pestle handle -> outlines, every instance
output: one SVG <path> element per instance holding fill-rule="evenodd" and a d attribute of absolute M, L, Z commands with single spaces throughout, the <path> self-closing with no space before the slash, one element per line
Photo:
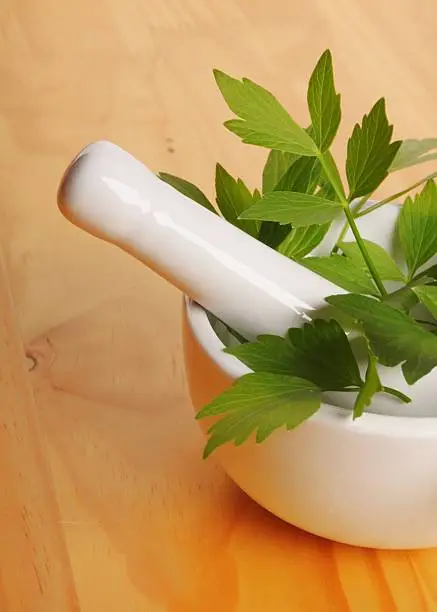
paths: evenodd
<path fill-rule="evenodd" d="M 284 334 L 289 327 L 302 325 L 303 320 L 311 316 L 310 312 L 323 306 L 325 296 L 343 292 L 339 288 L 248 235 L 222 218 L 189 199 L 164 182 L 139 161 L 116 145 L 105 140 L 89 144 L 72 162 L 63 176 L 58 193 L 58 204 L 62 214 L 74 224 L 91 234 L 116 245 L 136 257 L 215 315 L 249 339 L 263 333 Z"/>

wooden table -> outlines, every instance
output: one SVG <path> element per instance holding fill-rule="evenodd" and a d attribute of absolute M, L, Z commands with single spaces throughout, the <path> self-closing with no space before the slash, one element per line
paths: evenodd
<path fill-rule="evenodd" d="M 325 47 L 333 50 L 338 87 L 343 93 L 343 138 L 380 95 L 386 95 L 389 115 L 401 137 L 437 136 L 436 0 L 268 0 L 96 0 L 3 0 L 0 6 L 0 62 L 2 89 L 0 100 L 1 161 L 0 374 L 0 612 L 315 612 L 332 611 L 377 612 L 437 610 L 437 551 L 385 552 L 354 549 L 313 538 L 271 517 L 239 492 L 213 460 L 201 460 L 202 439 L 192 416 L 184 381 L 180 335 L 180 293 L 127 255 L 80 232 L 61 217 L 55 204 L 56 185 L 66 164 L 83 145 L 97 138 L 111 138 L 153 168 L 183 175 L 211 194 L 216 160 L 255 186 L 266 152 L 242 145 L 220 125 L 229 115 L 212 79 L 212 67 L 252 78 L 273 90 L 300 121 L 305 121 L 306 78 Z M 401 187 L 424 172 L 422 168 L 394 177 L 389 188 Z"/>

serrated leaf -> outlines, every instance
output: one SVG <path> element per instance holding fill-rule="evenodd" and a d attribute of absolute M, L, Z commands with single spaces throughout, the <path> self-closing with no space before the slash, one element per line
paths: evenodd
<path fill-rule="evenodd" d="M 350 387 L 359 386 L 362 382 L 357 363 L 346 335 L 344 331 L 337 321 L 331 320 L 316 319 L 310 323 L 306 323 L 302 328 L 291 328 L 288 332 L 288 338 L 293 348 L 292 374 L 309 380 L 324 390 L 338 390 Z"/>
<path fill-rule="evenodd" d="M 286 374 L 309 380 L 323 390 L 338 390 L 351 387 L 359 387 L 362 383 L 358 366 L 345 333 L 336 320 L 329 320 L 317 319 L 310 323 L 306 323 L 302 328 L 291 328 L 285 338 L 268 335 L 261 335 L 256 342 L 227 348 L 226 352 L 235 356 L 255 372 L 268 372 L 274 374 Z"/>
<path fill-rule="evenodd" d="M 272 94 L 262 87 L 250 80 L 245 78 L 241 81 L 215 69 L 214 74 L 218 86 L 231 111 L 240 118 L 224 122 L 227 128 L 241 137 L 243 142 L 300 155 L 310 155 L 314 156 L 317 152 L 317 147 L 307 132 L 294 121 L 286 110 Z"/>
<path fill-rule="evenodd" d="M 437 286 L 429 286 L 421 285 L 423 286 L 418 286 L 413 289 L 415 293 L 418 297 L 420 301 L 429 311 L 434 318 L 437 319 Z"/>
<path fill-rule="evenodd" d="M 305 193 L 312 193 L 315 189 L 320 178 L 321 166 L 317 158 L 311 157 L 300 157 L 294 161 L 276 185 L 274 190 L 295 191 Z M 282 225 L 276 222 L 268 221 L 263 221 L 261 227 L 259 239 L 270 246 L 283 252 L 279 247 L 289 236 L 292 231 L 295 237 L 297 232 L 302 233 L 303 228 L 292 229 L 290 224 Z M 312 246 L 309 250 L 302 249 L 302 253 L 306 254 L 312 250 L 318 244 L 317 239 L 321 232 L 313 232 Z M 293 238 L 289 244 L 294 242 Z"/>
<path fill-rule="evenodd" d="M 262 242 L 273 249 L 277 249 L 283 242 L 287 237 L 292 230 L 291 225 L 281 225 L 281 224 L 269 221 L 263 221 L 259 233 L 258 240 Z"/>
<path fill-rule="evenodd" d="M 400 170 L 422 163 L 437 159 L 437 138 L 428 138 L 424 139 L 407 139 L 403 141 L 390 167 L 390 172 L 394 172 Z"/>
<path fill-rule="evenodd" d="M 252 199 L 253 203 L 254 203 L 260 199 L 262 197 L 260 191 L 258 189 L 254 189 L 252 196 Z"/>
<path fill-rule="evenodd" d="M 193 184 L 186 180 L 170 174 L 161 172 L 158 177 L 184 195 L 211 211 L 217 214 L 217 211 L 202 191 Z"/>
<path fill-rule="evenodd" d="M 382 365 L 392 367 L 402 363 L 402 370 L 407 383 L 411 385 L 431 371 L 437 364 L 437 337 L 422 327 L 410 316 L 384 303 L 363 295 L 350 294 L 326 297 L 327 302 L 353 318 L 362 325 L 370 344 L 371 349 Z"/>
<path fill-rule="evenodd" d="M 286 191 L 282 192 L 278 191 L 274 191 L 265 195 L 253 206 L 240 215 L 240 218 L 274 221 L 284 224 L 290 223 L 295 227 L 303 227 L 316 224 L 323 224 L 331 221 L 342 213 L 342 208 L 341 204 L 312 195 L 295 192 Z"/>
<path fill-rule="evenodd" d="M 281 179 L 293 162 L 297 159 L 297 155 L 294 154 L 276 150 L 271 150 L 269 154 L 263 170 L 263 176 L 262 185 L 263 193 L 273 191 Z"/>
<path fill-rule="evenodd" d="M 314 225 L 292 229 L 288 235 L 278 248 L 278 251 L 287 257 L 298 260 L 310 253 L 320 244 L 329 230 L 330 224 L 329 223 L 322 225 Z"/>
<path fill-rule="evenodd" d="M 277 249 L 282 242 L 284 240 L 291 230 L 291 225 L 281 225 L 278 223 L 266 221 L 261 222 L 258 236 L 258 240 L 262 242 L 273 249 Z M 262 197 L 258 190 L 255 190 L 253 196 L 253 203 L 257 202 Z"/>
<path fill-rule="evenodd" d="M 404 275 L 399 269 L 389 253 L 379 245 L 373 242 L 363 239 L 366 248 L 382 280 L 405 281 Z M 342 242 L 339 245 L 344 254 L 349 258 L 357 265 L 366 268 L 364 259 L 357 243 L 355 242 Z"/>
<path fill-rule="evenodd" d="M 393 160 L 401 144 L 401 141 L 391 142 L 393 127 L 388 121 L 385 109 L 385 101 L 382 97 L 373 107 L 368 115 L 364 115 L 361 125 L 356 124 L 347 146 L 346 172 L 350 191 L 349 200 L 353 199 L 373 192 L 383 181 L 387 176 Z"/>
<path fill-rule="evenodd" d="M 245 442 L 256 431 L 256 442 L 261 443 L 277 429 L 284 427 L 288 430 L 293 429 L 312 416 L 320 408 L 320 390 L 310 382 L 295 377 L 265 373 L 246 374 L 235 381 L 231 388 L 225 391 L 197 414 L 197 419 L 212 416 L 223 415 L 209 429 L 209 438 L 204 451 L 204 458 L 208 456 L 218 447 L 228 442 L 233 442 L 238 446 Z"/>
<path fill-rule="evenodd" d="M 292 362 L 294 353 L 292 345 L 284 338 L 279 336 L 265 334 L 258 337 L 256 342 L 251 342 L 226 348 L 223 351 L 236 357 L 255 372 L 267 372 L 273 374 L 296 375 L 289 367 Z"/>
<path fill-rule="evenodd" d="M 437 253 L 437 189 L 434 181 L 428 181 L 421 193 L 417 194 L 414 199 L 408 197 L 401 209 L 398 219 L 397 230 L 399 240 L 408 268 L 410 279 L 418 269 Z"/>
<path fill-rule="evenodd" d="M 361 417 L 366 407 L 370 405 L 374 395 L 382 390 L 382 386 L 377 369 L 377 358 L 369 352 L 369 359 L 365 377 L 364 385 L 360 388 L 355 401 L 353 411 L 353 418 L 355 419 Z"/>
<path fill-rule="evenodd" d="M 378 292 L 367 269 L 361 268 L 348 258 L 339 254 L 334 254 L 328 257 L 307 257 L 301 260 L 299 263 L 347 291 L 378 296 Z"/>
<path fill-rule="evenodd" d="M 301 157 L 291 164 L 276 186 L 274 191 L 290 191 L 304 193 L 313 193 L 320 179 L 321 171 L 321 165 L 318 159 L 314 157 Z"/>
<path fill-rule="evenodd" d="M 241 179 L 236 180 L 219 164 L 217 164 L 215 177 L 216 201 L 219 208 L 225 219 L 249 234 L 255 237 L 257 236 L 259 227 L 257 223 L 252 221 L 244 221 L 240 219 L 240 215 L 243 211 L 252 206 L 254 199 L 251 193 L 244 183 Z"/>
<path fill-rule="evenodd" d="M 337 132 L 341 119 L 340 94 L 337 94 L 335 89 L 331 53 L 327 49 L 320 58 L 310 78 L 307 97 L 308 105 L 312 121 L 312 136 L 320 151 L 324 151 L 329 148 Z"/>
<path fill-rule="evenodd" d="M 335 200 L 337 199 L 335 191 L 331 183 L 324 178 L 322 176 L 319 181 L 319 188 L 316 194 L 320 197 L 331 200 Z"/>

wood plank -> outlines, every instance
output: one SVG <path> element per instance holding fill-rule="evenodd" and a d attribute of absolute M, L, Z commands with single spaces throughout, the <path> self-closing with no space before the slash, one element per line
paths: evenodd
<path fill-rule="evenodd" d="M 333 51 L 338 90 L 342 92 L 343 124 L 334 150 L 342 160 L 345 141 L 355 123 L 382 94 L 399 138 L 437 135 L 435 56 L 437 7 L 434 0 L 306 0 L 232 0 L 102 0 L 92 3 L 81 0 L 13 0 L 0 5 L 0 196 L 2 204 L 0 239 L 7 267 L 0 272 L 1 363 L 0 412 L 7 429 L 1 429 L 0 612 L 59 612 L 76 609 L 76 593 L 80 612 L 258 612 L 272 610 L 379 612 L 436 610 L 437 559 L 435 551 L 393 554 L 339 546 L 304 534 L 276 520 L 246 498 L 229 480 L 215 462 L 201 460 L 202 441 L 187 398 L 180 343 L 180 294 L 127 255 L 76 230 L 59 215 L 55 201 L 57 183 L 64 168 L 78 149 L 94 139 L 109 138 L 131 151 L 154 170 L 165 170 L 192 180 L 212 197 L 215 162 L 257 187 L 266 151 L 244 146 L 220 124 L 230 117 L 211 76 L 213 67 L 254 79 L 274 91 L 299 121 L 306 122 L 306 81 L 316 59 L 327 46 Z M 403 187 L 433 165 L 395 174 L 380 194 Z M 36 365 L 30 373 L 23 364 L 22 340 Z"/>
<path fill-rule="evenodd" d="M 5 611 L 46 612 L 50 610 L 62 612 L 79 610 L 54 491 L 50 483 L 45 454 L 43 450 L 43 440 L 39 433 L 33 397 L 25 361 L 25 357 L 14 314 L 2 257 L 0 252 L 0 362 L 1 366 L 0 385 L 0 551 L 0 610 Z M 31 359 L 26 365 L 32 367 Z"/>

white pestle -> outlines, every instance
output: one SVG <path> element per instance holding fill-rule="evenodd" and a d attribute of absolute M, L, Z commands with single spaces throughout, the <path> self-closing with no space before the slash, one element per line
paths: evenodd
<path fill-rule="evenodd" d="M 261 333 L 284 334 L 289 327 L 301 325 L 310 318 L 312 312 L 326 306 L 323 297 L 344 292 L 341 289 L 253 238 L 220 217 L 184 196 L 160 179 L 142 163 L 115 144 L 105 141 L 99 141 L 91 144 L 81 151 L 66 170 L 58 191 L 58 204 L 61 211 L 71 222 L 91 234 L 120 247 L 136 257 L 223 321 L 251 340 Z"/>

